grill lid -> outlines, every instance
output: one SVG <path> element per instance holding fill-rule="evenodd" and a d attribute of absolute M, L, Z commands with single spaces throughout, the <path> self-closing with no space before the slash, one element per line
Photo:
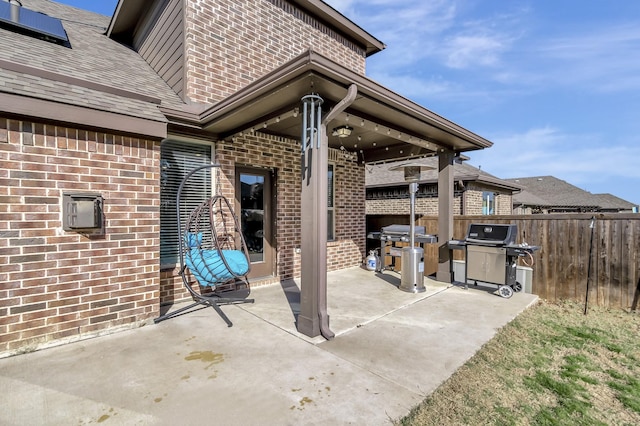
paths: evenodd
<path fill-rule="evenodd" d="M 381 228 L 381 233 L 388 235 L 409 235 L 410 231 L 410 225 L 402 225 L 395 224 L 387 226 Z M 425 234 L 425 226 L 415 226 L 415 234 Z"/>
<path fill-rule="evenodd" d="M 475 243 L 489 245 L 506 245 L 515 244 L 517 229 L 517 225 L 513 224 L 470 224 L 465 241 L 468 243 Z"/>

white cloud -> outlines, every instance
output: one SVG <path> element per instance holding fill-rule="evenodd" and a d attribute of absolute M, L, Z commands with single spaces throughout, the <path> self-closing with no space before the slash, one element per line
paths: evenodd
<path fill-rule="evenodd" d="M 486 151 L 469 153 L 472 163 L 501 178 L 524 176 L 552 175 L 588 190 L 596 187 L 598 192 L 610 192 L 639 203 L 640 169 L 633 161 L 640 156 L 640 129 L 637 118 L 640 75 L 640 23 L 634 14 L 613 10 L 609 4 L 601 3 L 578 10 L 573 6 L 530 0 L 507 2 L 464 0 L 326 0 L 387 45 L 387 49 L 367 60 L 367 75 L 406 97 L 473 130 L 484 128 L 480 133 L 496 144 Z M 600 7 L 606 16 L 595 15 Z M 634 12 L 638 7 L 620 7 Z"/>
<path fill-rule="evenodd" d="M 384 86 L 392 87 L 396 92 L 412 99 L 421 98 L 431 98 L 437 96 L 452 96 L 461 89 L 457 87 L 451 82 L 437 77 L 423 77 L 413 74 L 393 74 L 391 75 L 380 72 L 375 72 L 369 76 L 374 80 L 384 82 Z"/>
<path fill-rule="evenodd" d="M 477 35 L 457 35 L 444 43 L 442 51 L 446 58 L 445 62 L 447 66 L 458 69 L 462 68 L 484 66 L 493 66 L 499 63 L 500 54 L 506 49 L 506 42 L 498 37 L 486 34 L 479 34 Z"/>
<path fill-rule="evenodd" d="M 550 127 L 530 129 L 528 132 L 505 135 L 496 135 L 491 139 L 495 145 L 487 150 L 470 153 L 471 163 L 498 177 L 503 178 L 552 175 L 578 186 L 590 184 L 598 181 L 631 179 L 640 181 L 640 170 L 631 159 L 640 158 L 640 144 L 623 144 L 606 142 L 606 136 L 589 134 L 569 134 Z"/>
<path fill-rule="evenodd" d="M 616 23 L 587 28 L 575 35 L 553 37 L 542 41 L 532 53 L 538 61 L 540 67 L 540 71 L 546 75 L 545 84 L 579 86 L 590 91 L 614 92 L 640 88 L 640 29 L 639 23 L 627 24 Z"/>
<path fill-rule="evenodd" d="M 454 26 L 456 15 L 456 2 L 448 0 L 433 0 L 426 2 L 419 0 L 331 0 L 327 2 L 387 45 L 386 51 L 380 54 L 385 56 L 386 63 L 397 68 L 403 68 L 423 58 L 432 56 L 437 49 L 441 33 Z"/>
<path fill-rule="evenodd" d="M 463 71 L 472 70 L 477 76 L 486 73 L 481 68 L 493 71 L 502 64 L 502 56 L 511 49 L 521 30 L 517 24 L 521 19 L 522 9 L 506 14 L 503 7 L 499 13 L 491 13 L 479 19 L 468 2 L 461 2 L 453 0 L 361 0 L 328 0 L 330 4 L 387 45 L 387 49 L 368 60 L 367 74 L 392 89 L 413 99 L 419 99 L 424 94 L 428 100 L 436 97 L 450 101 L 467 99 L 487 95 L 489 88 L 470 88 L 470 84 L 462 78 L 455 82 L 437 71 L 444 71 L 448 68 Z M 491 78 L 486 78 L 487 82 L 491 83 Z"/>

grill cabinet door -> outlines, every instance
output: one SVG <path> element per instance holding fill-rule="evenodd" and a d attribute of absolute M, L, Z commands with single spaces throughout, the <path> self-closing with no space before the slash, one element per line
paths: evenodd
<path fill-rule="evenodd" d="M 467 245 L 466 254 L 467 258 L 466 264 L 467 268 L 467 280 L 473 280 L 496 284 L 505 284 L 506 249 L 501 247 L 489 247 L 483 246 Z"/>

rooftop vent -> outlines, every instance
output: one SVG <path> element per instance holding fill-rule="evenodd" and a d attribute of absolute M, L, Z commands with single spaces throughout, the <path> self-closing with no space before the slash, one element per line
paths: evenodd
<path fill-rule="evenodd" d="M 6 1 L 0 1 L 0 27 L 8 29 L 48 41 L 64 45 L 68 45 L 69 41 L 61 21 L 59 19 L 22 7 L 20 0 L 10 0 Z"/>

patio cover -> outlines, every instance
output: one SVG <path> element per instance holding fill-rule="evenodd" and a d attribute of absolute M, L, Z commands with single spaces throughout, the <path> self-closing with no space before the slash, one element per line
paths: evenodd
<path fill-rule="evenodd" d="M 199 132 L 203 131 L 220 139 L 228 138 L 239 132 L 256 131 L 299 139 L 301 134 L 300 99 L 309 93 L 318 93 L 324 100 L 323 111 L 328 111 L 346 96 L 349 86 L 354 83 L 358 89 L 358 94 L 354 102 L 331 123 L 331 128 L 347 124 L 355 129 L 344 148 L 363 151 L 365 163 L 375 162 L 419 155 L 433 155 L 440 151 L 465 152 L 489 147 L 493 144 L 485 139 L 386 88 L 367 77 L 354 72 L 310 50 L 213 106 L 193 105 L 182 108 L 160 107 L 170 121 L 170 129 L 178 131 L 185 126 Z M 329 136 L 329 147 L 339 148 L 345 140 Z"/>
<path fill-rule="evenodd" d="M 218 139 L 228 139 L 245 132 L 259 132 L 300 139 L 302 131 L 301 98 L 314 92 L 323 98 L 323 117 L 330 116 L 330 122 L 324 122 L 321 130 L 322 148 L 314 158 L 316 171 L 326 169 L 327 147 L 343 149 L 355 153 L 361 163 L 375 163 L 407 158 L 438 155 L 439 227 L 439 267 L 436 279 L 451 283 L 451 258 L 446 242 L 453 237 L 453 160 L 458 153 L 490 147 L 493 143 L 368 79 L 310 50 L 213 106 L 194 105 L 180 109 L 160 106 L 162 111 L 168 118 L 170 132 L 188 132 L 213 136 Z M 301 312 L 298 318 L 298 330 L 311 337 L 321 334 L 331 339 L 326 312 L 326 237 L 326 196 L 327 178 L 317 174 L 302 189 L 302 219 L 313 217 L 315 232 L 302 232 Z M 344 125 L 351 127 L 353 133 L 347 138 L 333 137 L 331 129 Z"/>

